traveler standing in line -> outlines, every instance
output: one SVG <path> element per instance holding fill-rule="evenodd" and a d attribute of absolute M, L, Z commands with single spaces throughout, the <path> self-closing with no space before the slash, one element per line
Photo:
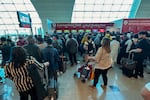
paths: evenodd
<path fill-rule="evenodd" d="M 118 53 L 117 60 L 117 64 L 121 64 L 121 62 L 120 62 L 123 57 L 127 58 L 128 57 L 126 53 L 126 47 L 127 47 L 126 43 L 128 40 L 129 38 L 125 35 L 127 34 L 125 34 L 123 39 L 120 44 L 119 55 Z"/>
<path fill-rule="evenodd" d="M 76 39 L 72 38 L 72 34 L 69 34 L 68 38 L 69 36 L 69 38 L 66 42 L 66 46 L 67 52 L 69 56 L 69 59 L 71 63 L 71 65 L 72 67 L 74 63 L 76 64 L 77 64 L 76 53 L 77 55 L 78 49 L 78 43 Z M 73 63 L 73 59 L 74 61 Z"/>
<path fill-rule="evenodd" d="M 28 55 L 28 56 L 32 56 L 36 58 L 37 61 L 42 62 L 43 60 L 43 56 L 41 51 L 39 47 L 35 44 L 36 42 L 35 38 L 31 35 L 27 37 L 28 44 L 26 45 L 24 45 L 24 47 Z"/>
<path fill-rule="evenodd" d="M 62 56 L 62 41 L 60 40 L 58 35 L 54 35 L 52 38 L 53 42 L 52 43 L 54 48 L 56 48 L 60 56 L 61 54 Z"/>
<path fill-rule="evenodd" d="M 43 52 L 44 61 L 48 62 L 47 61 L 50 63 L 50 64 L 48 68 L 48 75 L 49 81 L 50 83 L 50 79 L 54 77 L 56 81 L 57 79 L 57 71 L 59 70 L 59 66 L 58 63 L 60 59 L 59 58 L 59 54 L 56 48 L 53 47 L 52 43 L 52 39 L 49 38 L 47 41 L 48 46 L 45 48 L 44 48 L 42 52 Z"/>
<path fill-rule="evenodd" d="M 6 64 L 6 63 L 10 58 L 11 48 L 14 46 L 9 44 L 11 43 L 8 43 L 8 42 L 5 37 L 1 37 L 0 40 L 1 41 L 0 48 L 2 55 L 2 66 Z"/>
<path fill-rule="evenodd" d="M 18 46 L 23 46 L 27 44 L 27 42 L 23 36 L 19 36 L 17 41 L 16 44 Z"/>
<path fill-rule="evenodd" d="M 144 74 L 143 62 L 145 58 L 146 60 L 150 49 L 150 45 L 147 38 L 148 33 L 145 31 L 143 31 L 139 33 L 139 39 L 140 39 L 137 45 L 137 48 L 135 49 L 130 50 L 130 53 L 136 53 L 136 59 L 135 59 L 137 62 L 136 66 L 135 71 L 134 77 L 137 78 L 138 78 L 139 75 L 142 79 L 144 77 L 143 72 Z"/>
<path fill-rule="evenodd" d="M 117 58 L 119 50 L 120 44 L 116 39 L 116 36 L 112 36 L 112 41 L 110 43 L 111 52 L 111 56 L 113 59 L 113 64 L 116 64 L 117 62 Z"/>
<path fill-rule="evenodd" d="M 37 39 L 37 45 L 40 49 L 42 51 L 46 46 L 47 48 L 47 44 L 41 36 L 38 36 Z"/>
<path fill-rule="evenodd" d="M 89 40 L 85 41 L 83 48 L 84 47 L 86 54 L 91 55 L 93 55 L 95 52 L 95 47 L 96 49 L 94 41 L 92 40 L 91 36 L 88 36 L 87 39 Z"/>
<path fill-rule="evenodd" d="M 33 81 L 30 75 L 29 74 L 28 69 L 28 65 L 31 64 L 35 64 L 39 69 L 43 69 L 45 65 L 46 66 L 50 65 L 48 64 L 50 63 L 44 63 L 42 64 L 37 61 L 35 60 L 37 59 L 28 59 L 25 51 L 22 47 L 18 46 L 17 47 L 13 47 L 12 49 L 10 62 L 6 65 L 4 66 L 5 72 L 6 77 L 10 78 L 14 83 L 19 93 L 20 97 L 20 99 L 18 100 L 29 100 L 28 97 L 29 94 L 31 96 L 31 100 L 39 100 L 35 86 L 36 85 L 32 84 L 37 82 L 33 82 Z M 43 95 L 39 96 L 44 98 L 46 95 L 46 94 L 42 96 Z"/>
<path fill-rule="evenodd" d="M 92 89 L 94 86 L 95 88 L 98 82 L 99 77 L 102 73 L 103 82 L 104 80 L 104 85 L 101 86 L 105 88 L 106 88 L 108 80 L 107 75 L 108 69 L 111 67 L 112 63 L 112 59 L 110 55 L 111 50 L 110 47 L 110 39 L 106 38 L 103 38 L 102 42 L 101 43 L 102 46 L 99 48 L 95 56 L 90 56 L 89 55 L 88 60 L 92 59 L 90 60 L 95 60 L 95 63 L 96 61 L 94 76 L 95 74 L 94 78 L 94 82 L 92 86 L 91 85 Z"/>
<path fill-rule="evenodd" d="M 96 36 L 95 40 L 94 38 L 95 48 L 96 46 L 96 52 L 98 49 L 101 45 L 100 46 L 101 38 L 102 37 L 100 33 L 99 32 Z"/>

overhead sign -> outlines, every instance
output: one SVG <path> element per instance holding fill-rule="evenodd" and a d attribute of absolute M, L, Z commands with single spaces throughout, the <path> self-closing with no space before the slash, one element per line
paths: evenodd
<path fill-rule="evenodd" d="M 132 32 L 137 33 L 141 31 L 150 31 L 150 19 L 124 19 L 123 21 L 122 32 Z"/>

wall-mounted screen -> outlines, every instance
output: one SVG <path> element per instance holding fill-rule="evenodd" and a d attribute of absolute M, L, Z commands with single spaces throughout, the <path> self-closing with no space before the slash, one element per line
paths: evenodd
<path fill-rule="evenodd" d="M 71 30 L 72 33 L 77 33 L 77 30 Z"/>
<path fill-rule="evenodd" d="M 85 30 L 81 29 L 77 31 L 83 33 L 84 31 Z"/>
<path fill-rule="evenodd" d="M 64 30 L 64 33 L 70 33 L 70 30 Z"/>
<path fill-rule="evenodd" d="M 57 33 L 62 33 L 62 30 L 56 30 Z"/>
<path fill-rule="evenodd" d="M 92 31 L 90 29 L 86 29 L 85 32 L 90 33 Z"/>
<path fill-rule="evenodd" d="M 18 19 L 19 23 L 19 26 L 25 28 L 31 28 L 31 19 L 29 14 L 26 14 L 22 12 L 18 11 L 17 12 Z"/>

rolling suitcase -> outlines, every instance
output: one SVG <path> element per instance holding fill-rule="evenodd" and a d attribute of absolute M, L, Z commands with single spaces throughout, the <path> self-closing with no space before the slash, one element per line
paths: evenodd
<path fill-rule="evenodd" d="M 134 70 L 136 66 L 136 61 L 133 60 L 134 56 L 134 54 L 132 54 L 131 60 L 130 57 L 131 54 L 129 54 L 128 58 L 124 59 L 124 60 L 122 64 L 122 73 L 127 76 L 130 77 L 134 76 L 133 75 Z"/>
<path fill-rule="evenodd" d="M 128 77 L 129 77 L 129 78 L 133 76 L 134 69 L 133 71 L 133 69 L 129 69 L 125 67 L 122 67 L 122 73 Z"/>
<path fill-rule="evenodd" d="M 59 67 L 59 71 L 63 72 L 64 74 L 66 71 L 67 67 L 66 63 L 67 59 L 66 56 L 60 56 Z"/>

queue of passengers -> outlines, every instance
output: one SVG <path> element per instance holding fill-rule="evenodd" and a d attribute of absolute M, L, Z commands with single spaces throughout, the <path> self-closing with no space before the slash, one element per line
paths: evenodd
<path fill-rule="evenodd" d="M 78 54 L 82 56 L 83 55 L 89 55 L 88 59 L 95 59 L 95 53 L 97 56 L 99 51 L 100 51 L 99 47 L 105 48 L 107 54 L 110 54 L 110 57 L 113 58 L 113 64 L 120 64 L 122 57 L 128 57 L 129 53 L 135 53 L 135 57 L 134 58 L 137 62 L 134 75 L 135 78 L 138 78 L 138 76 L 143 78 L 144 76 L 143 63 L 144 59 L 147 59 L 147 57 L 150 57 L 150 41 L 148 38 L 149 34 L 145 31 L 139 32 L 139 34 L 135 34 L 130 32 L 123 34 L 112 33 L 108 31 L 104 33 L 83 33 L 59 35 L 57 34 L 46 36 L 45 36 L 43 40 L 42 36 L 31 36 L 25 37 L 19 36 L 18 40 L 14 42 L 10 38 L 8 39 L 4 37 L 1 37 L 1 42 L 0 49 L 2 53 L 2 66 L 6 66 L 5 65 L 8 61 L 13 63 L 14 64 L 12 68 L 18 67 L 23 68 L 25 63 L 27 63 L 26 61 L 26 57 L 29 56 L 33 56 L 38 63 L 41 63 L 38 65 L 44 64 L 49 67 L 48 68 L 48 76 L 54 76 L 57 81 L 57 77 L 58 71 L 61 72 L 63 71 L 63 68 L 60 68 L 60 56 L 63 56 L 67 54 L 70 62 L 70 66 L 74 66 L 74 64 L 77 64 L 77 59 L 80 59 L 79 58 Z M 12 76 L 13 72 L 9 69 L 6 68 L 6 76 L 10 77 L 14 82 L 19 92 L 20 96 L 20 98 L 27 98 L 26 94 L 30 94 L 31 96 L 36 95 L 34 93 L 35 89 L 31 81 L 30 86 L 24 85 L 22 86 L 27 88 L 22 89 L 19 83 L 14 78 L 17 76 Z M 96 86 L 98 78 L 102 71 L 103 75 L 104 85 L 107 85 L 107 70 L 95 70 L 95 74 L 98 75 L 94 78 L 94 82 L 93 86 Z M 17 70 L 21 70 L 20 72 L 24 73 L 21 68 Z M 109 63 L 109 67 L 115 67 L 110 65 Z M 107 45 L 106 48 L 105 46 L 105 41 Z M 25 72 L 27 72 L 27 69 L 24 69 Z M 28 90 L 33 91 L 29 93 Z M 22 58 L 24 53 L 24 59 Z M 23 77 L 27 77 L 29 76 L 25 76 Z M 40 67 L 43 68 L 43 66 Z M 44 74 L 43 77 L 44 79 Z"/>

